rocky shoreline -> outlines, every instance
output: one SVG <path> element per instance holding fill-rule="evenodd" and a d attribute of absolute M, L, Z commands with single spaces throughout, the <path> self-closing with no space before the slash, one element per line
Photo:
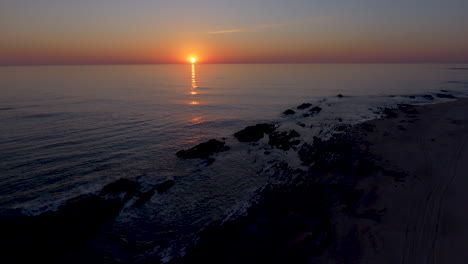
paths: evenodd
<path fill-rule="evenodd" d="M 297 153 L 301 168 L 296 168 L 284 160 L 272 162 L 269 166 L 274 169 L 274 180 L 257 190 L 252 197 L 248 207 L 231 213 L 223 219 L 211 223 L 199 233 L 196 243 L 185 250 L 185 254 L 166 259 L 157 254 L 150 254 L 137 263 L 338 263 L 360 263 L 377 235 L 376 228 L 388 213 L 388 208 L 380 203 L 379 184 L 394 185 L 397 189 L 406 184 L 408 177 L 415 177 L 399 166 L 391 166 L 372 149 L 375 143 L 370 139 L 380 125 L 374 120 L 354 125 L 337 123 L 327 138 L 313 137 L 305 140 L 297 130 L 280 128 L 277 124 L 262 123 L 244 128 L 233 135 L 236 140 L 242 143 L 254 145 L 262 140 L 272 149 L 285 152 L 292 150 Z M 69 200 L 55 211 L 50 211 L 34 216 L 25 215 L 19 210 L 5 211 L 0 216 L 1 241 L 4 258 L 12 263 L 43 260 L 52 263 L 58 263 L 64 259 L 70 259 L 97 231 L 115 218 L 125 206 L 141 206 L 151 199 L 156 192 L 163 193 L 175 184 L 174 179 L 168 179 L 149 189 L 142 188 L 137 179 L 120 179 L 103 187 L 98 193 L 79 196 Z M 410 129 L 406 125 L 421 122 L 421 108 L 408 104 L 400 104 L 395 108 L 382 108 L 378 112 L 384 122 L 391 120 L 393 127 L 402 133 Z M 181 150 L 175 154 L 181 159 L 200 159 L 208 166 L 214 163 L 217 153 L 231 150 L 224 140 L 213 139 L 186 150 Z M 320 114 L 323 108 L 307 103 L 298 106 L 296 110 L 288 109 L 282 115 L 306 118 Z M 314 127 L 297 121 L 298 127 L 306 129 Z M 385 130 L 379 132 L 384 137 L 392 138 L 392 134 Z M 429 101 L 435 100 L 431 95 L 421 96 Z M 443 98 L 452 99 L 451 94 L 443 94 Z M 77 263 L 86 263 L 86 261 L 77 259 Z M 270 150 L 265 150 L 264 155 L 269 155 Z M 337 98 L 346 97 L 340 94 Z"/>

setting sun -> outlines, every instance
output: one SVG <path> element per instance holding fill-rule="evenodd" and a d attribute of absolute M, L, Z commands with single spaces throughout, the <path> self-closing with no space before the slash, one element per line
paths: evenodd
<path fill-rule="evenodd" d="M 192 64 L 196 63 L 197 59 L 196 61 L 196 58 L 192 57 L 191 56 L 190 61 Z"/>

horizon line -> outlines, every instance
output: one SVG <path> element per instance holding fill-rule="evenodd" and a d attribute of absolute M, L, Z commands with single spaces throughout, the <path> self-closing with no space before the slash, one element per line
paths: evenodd
<path fill-rule="evenodd" d="M 468 64 L 468 61 L 347 61 L 325 62 L 264 62 L 258 61 L 260 62 L 205 62 L 207 63 L 199 62 L 195 63 L 195 65 L 205 65 L 228 64 Z M 102 62 L 98 63 L 26 63 L 0 64 L 0 67 L 23 67 L 34 66 L 116 66 L 123 65 L 121 66 L 130 65 L 190 65 L 193 63 L 188 63 L 176 62 L 172 63 L 164 62 L 131 62 L 111 63 Z"/>

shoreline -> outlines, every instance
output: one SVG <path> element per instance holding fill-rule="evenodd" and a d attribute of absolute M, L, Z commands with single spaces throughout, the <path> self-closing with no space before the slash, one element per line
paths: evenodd
<path fill-rule="evenodd" d="M 186 249 L 186 256 L 170 254 L 164 258 L 164 250 L 151 253 L 137 263 L 241 263 L 283 263 L 287 262 L 296 263 L 355 263 L 395 263 L 394 259 L 402 254 L 408 258 L 416 256 L 401 253 L 402 236 L 407 236 L 409 231 L 398 230 L 398 237 L 391 227 L 400 225 L 393 217 L 392 206 L 385 203 L 380 196 L 393 197 L 401 204 L 405 203 L 392 188 L 408 191 L 408 197 L 413 193 L 404 186 L 416 186 L 413 174 L 402 166 L 394 166 L 403 161 L 383 162 L 391 159 L 399 149 L 393 148 L 394 152 L 384 153 L 379 146 L 401 141 L 406 133 L 418 134 L 422 128 L 416 126 L 423 122 L 431 123 L 430 119 L 438 112 L 462 115 L 453 121 L 453 126 L 463 125 L 464 120 L 462 108 L 468 112 L 468 98 L 455 101 L 420 106 L 398 105 L 398 109 L 378 108 L 383 119 L 375 119 L 354 125 L 348 125 L 339 121 L 324 134 L 318 133 L 324 139 L 304 135 L 302 131 L 321 128 L 304 124 L 295 119 L 288 119 L 280 124 L 260 124 L 237 131 L 232 139 L 261 150 L 258 155 L 269 156 L 271 151 L 277 151 L 282 153 L 297 152 L 297 160 L 285 159 L 275 161 L 268 165 L 273 179 L 253 194 L 249 205 L 226 215 L 224 219 L 213 222 L 199 233 L 198 243 Z M 67 241 L 76 246 L 88 240 L 93 234 L 116 218 L 124 207 L 140 206 L 150 200 L 155 193 L 163 193 L 177 183 L 177 179 L 169 179 L 149 189 L 143 188 L 136 179 L 122 179 L 104 186 L 100 192 L 70 199 L 56 210 L 32 216 L 22 214 L 20 210 L 12 210 L 0 216 L 0 220 L 5 230 L 4 242 L 14 241 L 7 247 L 10 251 L 6 258 L 33 249 L 28 257 L 64 260 L 59 256 L 50 256 L 48 252 L 57 252 L 54 248 L 62 241 Z M 204 160 L 208 167 L 215 162 L 219 152 L 232 151 L 223 141 L 211 140 L 177 154 L 182 158 L 194 158 Z M 305 103 L 297 107 L 297 117 L 306 118 L 321 114 L 322 107 Z M 18 237 L 18 233 L 30 240 L 26 246 Z M 59 251 L 70 252 L 70 248 L 60 243 Z M 292 123 L 299 128 L 300 134 L 287 125 Z M 263 152 L 261 144 L 269 145 L 269 149 Z M 451 113 L 452 105 L 457 106 L 455 113 Z M 75 230 L 89 230 L 82 234 Z M 57 226 L 61 227 L 62 231 L 57 231 Z M 42 239 L 52 234 L 52 238 Z"/>
<path fill-rule="evenodd" d="M 302 148 L 301 160 L 305 163 L 314 159 L 307 171 L 293 170 L 287 163 L 279 164 L 279 177 L 284 179 L 278 184 L 268 184 L 258 191 L 251 205 L 246 211 L 231 219 L 213 223 L 201 232 L 197 244 L 188 249 L 185 257 L 173 259 L 170 263 L 313 263 L 422 263 L 431 261 L 445 263 L 460 263 L 468 257 L 462 247 L 468 243 L 468 230 L 463 224 L 468 217 L 463 208 L 468 196 L 462 189 L 468 187 L 468 181 L 461 176 L 468 170 L 468 148 L 466 144 L 468 131 L 468 98 L 450 102 L 419 106 L 404 105 L 397 110 L 388 110 L 385 118 L 370 120 L 348 128 L 326 140 L 314 139 L 314 144 Z M 452 171 L 452 177 L 444 177 Z"/>

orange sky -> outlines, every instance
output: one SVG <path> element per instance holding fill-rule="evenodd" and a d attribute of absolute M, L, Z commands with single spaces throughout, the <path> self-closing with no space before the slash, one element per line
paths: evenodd
<path fill-rule="evenodd" d="M 362 62 L 468 62 L 468 17 L 461 10 L 468 10 L 468 1 L 448 0 L 422 0 L 400 0 L 383 2 L 379 5 L 372 5 L 370 0 L 362 0 L 360 4 L 336 4 L 333 0 L 314 3 L 299 1 L 294 5 L 275 0 L 241 0 L 237 2 L 204 0 L 196 1 L 175 0 L 170 2 L 142 0 L 138 1 L 99 1 L 83 0 L 78 3 L 66 3 L 56 0 L 6 0 L 0 3 L 0 65 L 35 64 L 88 64 L 141 63 L 187 63 L 189 56 L 196 56 L 201 63 Z M 404 2 L 404 7 L 397 3 Z"/>

